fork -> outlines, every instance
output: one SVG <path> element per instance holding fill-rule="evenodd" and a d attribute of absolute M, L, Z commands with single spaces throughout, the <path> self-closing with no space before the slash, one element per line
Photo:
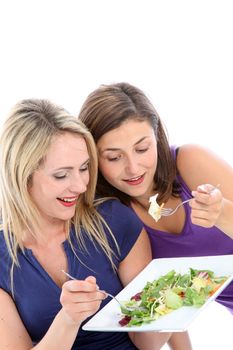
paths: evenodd
<path fill-rule="evenodd" d="M 120 307 L 128 310 L 129 311 L 133 310 L 132 309 L 128 307 L 127 307 L 120 302 L 116 297 L 108 292 L 107 292 L 104 290 L 98 290 L 98 291 L 103 293 L 108 297 L 112 298 L 113 299 L 118 303 Z M 65 271 L 63 270 L 61 270 L 62 272 L 72 280 L 76 280 L 76 278 L 75 278 Z"/>
<path fill-rule="evenodd" d="M 161 213 L 160 211 L 161 216 L 169 216 L 174 214 L 180 207 L 186 203 L 190 202 L 193 198 L 191 198 L 182 202 L 173 209 L 174 208 L 161 208 Z M 219 184 L 217 185 L 213 188 L 212 189 L 212 190 L 208 192 L 211 193 L 220 186 Z"/>
<path fill-rule="evenodd" d="M 182 202 L 178 205 L 177 206 L 177 207 L 173 209 L 174 208 L 164 208 L 164 207 L 162 208 L 160 213 L 162 217 L 163 216 L 169 216 L 174 214 L 180 207 L 186 203 L 189 203 L 187 202 L 191 201 L 192 198 L 189 199 Z"/>

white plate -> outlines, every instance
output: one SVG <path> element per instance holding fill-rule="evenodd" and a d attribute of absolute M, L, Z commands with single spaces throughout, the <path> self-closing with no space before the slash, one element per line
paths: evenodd
<path fill-rule="evenodd" d="M 140 292 L 148 281 L 152 281 L 165 274 L 173 269 L 177 272 L 184 274 L 189 271 L 189 268 L 200 269 L 208 269 L 213 271 L 216 276 L 228 276 L 228 278 L 220 288 L 210 297 L 208 299 L 204 305 L 199 308 L 196 308 L 192 306 L 185 306 L 166 315 L 158 317 L 159 319 L 148 324 L 136 327 L 120 326 L 118 322 L 122 317 L 119 306 L 115 300 L 111 300 L 108 304 L 92 317 L 82 328 L 87 331 L 103 331 L 130 332 L 134 331 L 141 332 L 149 331 L 168 332 L 179 332 L 187 330 L 187 328 L 193 320 L 205 307 L 209 303 L 217 297 L 221 292 L 233 279 L 233 255 L 226 255 L 222 256 L 191 257 L 173 258 L 164 258 L 152 260 L 146 268 L 132 281 L 116 296 L 121 301 L 125 301 L 129 299 L 138 292 Z"/>

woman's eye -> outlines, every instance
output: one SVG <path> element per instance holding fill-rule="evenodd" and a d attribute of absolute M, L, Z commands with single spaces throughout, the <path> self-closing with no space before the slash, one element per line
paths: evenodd
<path fill-rule="evenodd" d="M 109 157 L 108 160 L 109 161 L 111 162 L 119 160 L 121 157 L 120 156 L 117 156 L 113 157 Z"/>
<path fill-rule="evenodd" d="M 54 178 L 58 180 L 63 179 L 67 177 L 67 174 L 58 174 L 60 175 L 56 174 L 58 175 L 54 175 Z"/>
<path fill-rule="evenodd" d="M 85 171 L 89 170 L 89 165 L 90 164 L 86 165 L 85 166 L 80 168 L 81 173 L 82 172 L 86 172 Z"/>
<path fill-rule="evenodd" d="M 149 148 L 144 148 L 142 149 L 137 149 L 136 152 L 141 153 L 145 153 L 148 149 Z"/>

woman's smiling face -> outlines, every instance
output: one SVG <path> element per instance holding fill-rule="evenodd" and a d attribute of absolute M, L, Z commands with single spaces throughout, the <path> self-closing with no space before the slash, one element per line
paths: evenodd
<path fill-rule="evenodd" d="M 113 186 L 132 197 L 136 199 L 144 198 L 150 196 L 154 186 L 154 176 L 157 165 L 157 145 L 153 127 L 146 121 L 140 121 L 131 119 L 122 123 L 119 127 L 108 132 L 101 137 L 97 143 L 99 159 L 99 169 L 106 180 Z"/>
<path fill-rule="evenodd" d="M 85 140 L 81 136 L 67 132 L 65 133 L 54 137 L 44 160 L 38 169 L 33 174 L 32 179 L 32 183 L 29 189 L 32 199 L 38 208 L 41 215 L 45 220 L 50 221 L 55 219 L 62 220 L 67 220 L 73 217 L 78 198 L 81 193 L 85 192 L 89 181 L 89 171 L 88 167 L 89 161 L 89 157 Z"/>

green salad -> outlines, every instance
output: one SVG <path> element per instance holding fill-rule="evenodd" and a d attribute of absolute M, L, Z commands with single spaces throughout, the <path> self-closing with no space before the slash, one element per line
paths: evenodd
<path fill-rule="evenodd" d="M 204 304 L 207 299 L 226 281 L 227 277 L 223 276 L 219 277 L 215 276 L 213 271 L 207 270 L 197 270 L 190 268 L 188 273 L 184 274 L 177 273 L 173 270 L 151 282 L 147 282 L 143 290 L 131 297 L 131 299 L 122 303 L 121 310 L 123 316 L 119 322 L 120 326 L 138 326 L 156 320 L 161 316 L 169 313 L 183 306 L 192 306 L 199 307 Z"/>

